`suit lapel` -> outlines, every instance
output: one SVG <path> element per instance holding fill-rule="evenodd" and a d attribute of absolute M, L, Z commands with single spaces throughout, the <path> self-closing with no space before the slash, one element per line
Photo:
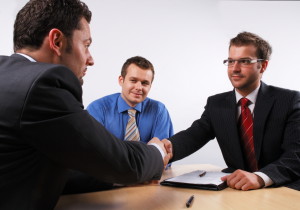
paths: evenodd
<path fill-rule="evenodd" d="M 254 146 L 257 160 L 259 161 L 260 156 L 261 152 L 261 148 L 265 129 L 266 122 L 272 106 L 274 102 L 274 98 L 269 94 L 268 93 L 268 86 L 262 82 L 261 81 L 261 86 L 259 91 L 258 94 L 254 110 L 254 131 L 253 129 L 254 135 Z"/>
<path fill-rule="evenodd" d="M 228 135 L 228 139 L 229 151 L 232 153 L 229 155 L 233 156 L 236 161 L 234 161 L 240 165 L 235 166 L 236 168 L 245 169 L 244 159 L 243 156 L 240 143 L 238 131 L 237 126 L 237 109 L 235 92 L 233 91 L 228 94 L 228 97 L 226 97 L 224 105 L 226 109 L 229 111 L 224 113 L 224 119 L 227 119 L 225 124 L 224 126 L 226 129 Z"/>

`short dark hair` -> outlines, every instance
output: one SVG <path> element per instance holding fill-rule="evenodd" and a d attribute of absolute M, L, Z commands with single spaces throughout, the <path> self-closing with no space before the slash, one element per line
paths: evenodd
<path fill-rule="evenodd" d="M 87 5 L 79 0 L 30 0 L 18 13 L 14 25 L 14 33 L 13 37 L 14 45 L 14 52 L 25 47 L 30 47 L 34 49 L 39 49 L 42 44 L 44 39 L 50 31 L 51 29 L 56 28 L 62 31 L 69 41 L 72 37 L 74 29 L 80 29 L 80 19 L 85 18 L 89 24 L 90 23 L 92 14 Z"/>
<path fill-rule="evenodd" d="M 127 69 L 130 64 L 134 64 L 138 66 L 140 68 L 146 70 L 150 69 L 152 71 L 153 75 L 152 82 L 154 79 L 154 75 L 155 73 L 154 68 L 151 62 L 144 58 L 140 56 L 136 56 L 128 59 L 126 61 L 123 65 L 121 71 L 121 75 L 124 79 L 127 73 Z"/>
<path fill-rule="evenodd" d="M 239 46 L 252 45 L 256 47 L 257 49 L 256 54 L 257 58 L 267 60 L 269 60 L 272 52 L 272 48 L 268 42 L 257 35 L 249 32 L 241 32 L 235 37 L 230 40 L 230 43 L 229 48 L 232 46 Z"/>

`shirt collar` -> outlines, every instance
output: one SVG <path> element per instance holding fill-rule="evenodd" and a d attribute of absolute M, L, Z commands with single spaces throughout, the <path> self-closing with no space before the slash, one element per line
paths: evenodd
<path fill-rule="evenodd" d="M 36 60 L 35 60 L 31 57 L 25 54 L 21 53 L 15 53 L 18 54 L 26 58 L 30 61 L 32 62 L 36 62 Z"/>
<path fill-rule="evenodd" d="M 259 86 L 253 91 L 244 98 L 246 98 L 250 100 L 251 102 L 251 103 L 255 104 L 256 102 L 257 97 L 259 89 L 261 85 L 260 83 Z M 237 104 L 242 97 L 243 99 L 243 97 L 235 88 L 236 102 Z"/>
<path fill-rule="evenodd" d="M 118 112 L 121 113 L 128 110 L 128 109 L 132 109 L 132 107 L 128 105 L 124 99 L 122 98 L 121 93 L 118 98 L 117 104 L 118 106 Z M 142 112 L 142 103 L 139 103 L 133 108 L 139 112 Z"/>

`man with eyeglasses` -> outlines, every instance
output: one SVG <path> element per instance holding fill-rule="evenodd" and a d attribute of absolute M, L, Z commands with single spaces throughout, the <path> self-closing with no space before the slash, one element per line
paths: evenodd
<path fill-rule="evenodd" d="M 209 97 L 201 118 L 197 120 L 187 129 L 176 134 L 170 138 L 163 141 L 168 152 L 172 152 L 173 156 L 171 162 L 181 159 L 193 153 L 202 147 L 210 140 L 216 138 L 221 149 L 225 161 L 228 167 L 222 171 L 232 173 L 221 178 L 228 183 L 229 187 L 240 190 L 248 190 L 271 186 L 286 186 L 300 190 L 300 92 L 267 85 L 260 80 L 268 65 L 272 49 L 268 42 L 253 33 L 242 32 L 230 41 L 228 59 L 223 62 L 228 66 L 228 76 L 235 90 Z"/>

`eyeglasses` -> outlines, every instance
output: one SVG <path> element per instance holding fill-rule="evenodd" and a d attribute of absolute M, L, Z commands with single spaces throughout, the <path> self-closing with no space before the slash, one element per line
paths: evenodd
<path fill-rule="evenodd" d="M 232 59 L 226 59 L 228 60 L 224 60 L 223 63 L 224 65 L 229 66 L 233 66 L 236 61 L 238 61 L 236 62 L 242 66 L 248 66 L 248 65 L 262 61 L 264 61 L 264 59 L 240 59 L 236 60 Z"/>

